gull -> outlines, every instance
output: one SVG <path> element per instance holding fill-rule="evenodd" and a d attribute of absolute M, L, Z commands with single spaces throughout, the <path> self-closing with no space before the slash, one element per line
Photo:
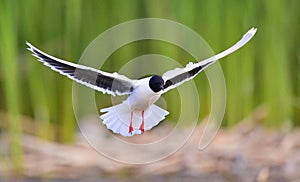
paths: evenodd
<path fill-rule="evenodd" d="M 104 125 L 114 133 L 124 136 L 132 136 L 137 134 L 141 134 L 157 125 L 170 113 L 154 104 L 160 97 L 163 94 L 194 78 L 197 75 L 203 70 L 220 59 L 236 51 L 245 45 L 255 34 L 257 30 L 256 28 L 252 28 L 234 45 L 222 52 L 212 57 L 196 63 L 191 62 L 183 68 L 178 68 L 168 71 L 161 76 L 155 75 L 146 78 L 138 79 L 130 79 L 122 75 L 115 72 L 111 73 L 106 72 L 89 67 L 77 64 L 60 59 L 47 54 L 38 49 L 28 42 L 26 42 L 29 51 L 41 62 L 55 71 L 81 84 L 106 94 L 111 94 L 112 96 L 121 95 L 130 95 L 122 103 L 106 108 L 101 109 L 100 112 L 105 113 L 100 116 Z"/>

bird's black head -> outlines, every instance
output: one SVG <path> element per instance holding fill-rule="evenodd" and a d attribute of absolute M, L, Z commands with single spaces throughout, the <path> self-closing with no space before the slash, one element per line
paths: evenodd
<path fill-rule="evenodd" d="M 159 76 L 155 75 L 151 77 L 149 83 L 149 85 L 152 91 L 157 92 L 158 92 L 164 89 L 164 81 L 161 76 Z"/>

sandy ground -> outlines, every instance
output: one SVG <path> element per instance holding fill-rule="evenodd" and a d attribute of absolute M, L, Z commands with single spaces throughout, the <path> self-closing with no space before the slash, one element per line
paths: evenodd
<path fill-rule="evenodd" d="M 24 176 L 16 177 L 13 172 L 9 154 L 8 135 L 2 132 L 0 138 L 1 150 L 0 177 L 1 181 L 40 181 L 44 179 L 48 181 L 88 181 L 148 181 L 152 180 L 159 181 L 270 181 L 293 181 L 300 180 L 300 130 L 296 129 L 291 131 L 267 131 L 261 127 L 242 124 L 232 129 L 221 129 L 215 139 L 203 150 L 199 150 L 199 140 L 203 131 L 203 127 L 199 126 L 195 129 L 192 135 L 180 149 L 171 155 L 161 155 L 166 157 L 160 160 L 146 164 L 135 165 L 133 164 L 126 164 L 109 159 L 100 153 L 85 140 L 79 132 L 77 141 L 73 144 L 64 145 L 60 143 L 46 141 L 32 135 L 26 134 L 23 135 L 23 144 L 25 153 L 24 160 Z M 159 133 L 160 137 L 169 131 L 172 131 L 172 126 L 162 125 L 153 131 L 146 133 L 141 136 L 130 138 L 117 137 L 121 141 L 130 143 L 134 145 L 143 144 L 152 144 L 157 138 L 152 135 Z M 144 158 L 148 160 L 149 152 L 157 152 L 155 155 L 165 154 L 167 148 L 173 145 L 163 144 L 166 146 L 152 149 L 148 152 L 144 149 L 136 149 L 134 156 Z M 90 133 L 98 138 L 100 142 L 112 140 L 112 135 L 99 128 L 93 126 L 89 126 Z M 131 149 L 120 148 L 112 143 L 105 143 L 105 148 L 115 150 L 115 158 L 119 158 L 123 159 L 130 155 Z M 173 139 L 179 141 L 180 133 Z"/>

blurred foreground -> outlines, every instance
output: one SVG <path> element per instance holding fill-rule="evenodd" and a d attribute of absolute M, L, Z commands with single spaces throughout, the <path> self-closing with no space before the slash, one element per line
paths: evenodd
<path fill-rule="evenodd" d="M 10 158 L 9 143 L 8 135 L 4 132 L 0 135 L 0 151 L 4 158 L 0 164 L 0 181 L 31 181 L 39 181 L 45 179 L 48 181 L 75 181 L 113 181 L 117 180 L 128 181 L 240 181 L 289 181 L 300 179 L 299 171 L 300 167 L 300 131 L 298 128 L 292 131 L 268 131 L 262 127 L 251 124 L 247 121 L 243 121 L 237 127 L 230 129 L 221 129 L 216 137 L 213 141 L 206 149 L 202 151 L 198 149 L 199 141 L 204 127 L 201 125 L 197 127 L 192 136 L 184 146 L 174 154 L 160 161 L 144 165 L 127 165 L 113 161 L 96 152 L 84 139 L 79 132 L 76 142 L 72 144 L 64 144 L 43 140 L 33 135 L 27 134 L 23 134 L 24 159 L 24 176 L 18 177 L 14 174 Z M 147 143 L 152 135 L 146 132 L 142 137 L 135 137 L 136 143 Z M 173 128 L 166 123 L 155 128 L 155 132 L 164 132 Z M 126 150 L 121 149 L 119 155 L 127 155 Z M 99 126 L 94 126 L 94 131 L 90 131 L 99 133 Z M 157 151 L 163 151 L 163 149 L 157 148 Z"/>

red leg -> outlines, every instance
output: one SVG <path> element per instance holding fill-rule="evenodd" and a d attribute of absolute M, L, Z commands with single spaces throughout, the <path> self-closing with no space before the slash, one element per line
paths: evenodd
<path fill-rule="evenodd" d="M 144 132 L 144 109 L 142 112 L 142 122 L 140 126 L 140 129 L 143 134 Z"/>
<path fill-rule="evenodd" d="M 129 129 L 129 133 L 133 134 L 132 133 L 133 129 L 132 123 L 133 115 L 133 110 L 131 113 L 130 124 Z"/>

